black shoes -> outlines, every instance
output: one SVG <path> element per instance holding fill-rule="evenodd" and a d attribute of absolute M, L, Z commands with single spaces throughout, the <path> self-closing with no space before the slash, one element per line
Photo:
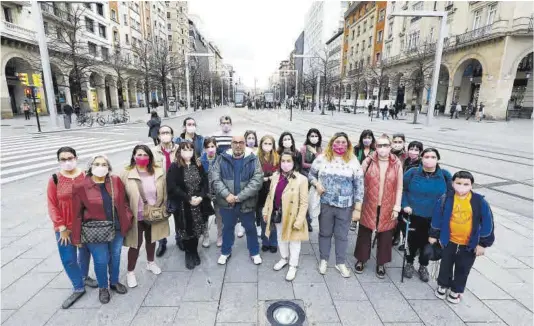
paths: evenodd
<path fill-rule="evenodd" d="M 90 277 L 88 276 L 87 276 L 84 281 L 85 285 L 92 288 L 98 288 L 98 282 Z"/>
<path fill-rule="evenodd" d="M 385 277 L 385 273 L 386 275 L 385 268 L 383 265 L 378 265 L 376 268 L 376 276 L 380 279 L 386 278 Z"/>
<path fill-rule="evenodd" d="M 308 224 L 308 232 L 313 232 L 313 228 L 311 224 L 309 222 Z"/>
<path fill-rule="evenodd" d="M 355 272 L 358 274 L 362 274 L 364 269 L 364 263 L 362 262 L 357 262 L 355 265 Z"/>
<path fill-rule="evenodd" d="M 277 251 L 277 247 L 275 246 L 271 246 L 269 250 L 270 250 L 271 253 L 276 253 Z"/>
<path fill-rule="evenodd" d="M 190 252 L 185 252 L 185 264 L 187 269 L 192 270 L 195 268 L 196 264 L 195 265 L 195 260 L 193 254 L 189 253 Z"/>
<path fill-rule="evenodd" d="M 108 289 L 106 288 L 100 288 L 99 291 L 99 301 L 103 304 L 105 304 L 109 303 L 110 299 L 110 293 Z"/>
<path fill-rule="evenodd" d="M 62 309 L 67 309 L 71 306 L 86 293 L 85 290 L 82 292 L 74 292 L 64 301 L 62 305 Z"/>
<path fill-rule="evenodd" d="M 264 252 L 266 252 L 270 250 L 270 246 L 262 245 L 261 250 Z"/>
<path fill-rule="evenodd" d="M 126 286 L 120 283 L 116 283 L 118 284 L 112 285 L 111 284 L 110 289 L 119 294 L 125 294 L 127 293 L 127 289 Z"/>
<path fill-rule="evenodd" d="M 180 239 L 176 239 L 176 244 L 181 251 L 185 251 L 185 247 L 183 241 Z"/>
<path fill-rule="evenodd" d="M 195 267 L 196 266 L 200 265 L 201 262 L 198 252 L 192 254 L 194 263 L 195 263 Z"/>
<path fill-rule="evenodd" d="M 166 244 L 160 244 L 157 250 L 156 255 L 158 257 L 159 257 L 163 256 L 166 251 Z"/>

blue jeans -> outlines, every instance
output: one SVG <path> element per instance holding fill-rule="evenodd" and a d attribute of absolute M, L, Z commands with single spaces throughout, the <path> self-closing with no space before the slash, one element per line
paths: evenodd
<path fill-rule="evenodd" d="M 235 226 L 239 218 L 246 233 L 247 243 L 247 247 L 251 256 L 259 255 L 259 246 L 255 224 L 255 212 L 242 213 L 239 206 L 228 209 L 224 208 L 220 208 L 220 213 L 222 217 L 223 225 L 223 241 L 221 251 L 222 255 L 230 255 L 231 253 L 235 238 Z"/>
<path fill-rule="evenodd" d="M 90 258 L 89 252 L 86 247 L 78 248 L 70 243 L 66 245 L 61 245 L 58 241 L 60 236 L 60 232 L 55 232 L 56 240 L 61 261 L 66 273 L 72 284 L 75 292 L 82 292 L 85 290 L 84 279 L 87 277 L 89 268 Z"/>
<path fill-rule="evenodd" d="M 90 243 L 86 245 L 93 258 L 94 264 L 94 268 L 99 288 L 107 288 L 111 285 L 115 285 L 119 282 L 120 261 L 121 251 L 123 243 L 123 237 L 119 231 L 116 232 L 115 238 L 110 242 L 106 243 Z M 110 280 L 108 282 L 108 265 L 109 269 Z"/>
<path fill-rule="evenodd" d="M 277 235 L 277 231 L 276 227 L 274 223 L 271 223 L 270 231 L 270 235 L 268 239 L 265 234 L 267 224 L 264 221 L 262 216 L 261 225 L 262 231 L 261 235 L 262 243 L 263 246 L 271 246 L 276 247 L 278 246 Z"/>

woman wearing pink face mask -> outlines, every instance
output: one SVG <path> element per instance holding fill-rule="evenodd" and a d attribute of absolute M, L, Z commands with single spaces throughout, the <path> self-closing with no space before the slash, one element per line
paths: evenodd
<path fill-rule="evenodd" d="M 405 173 L 403 179 L 403 185 L 402 208 L 404 213 L 407 214 L 410 220 L 410 229 L 413 229 L 408 236 L 408 245 L 409 253 L 406 257 L 407 264 L 404 270 L 404 276 L 408 278 L 412 278 L 415 271 L 413 265 L 416 255 L 419 250 L 419 277 L 424 282 L 428 282 L 429 278 L 429 274 L 427 268 L 429 262 L 428 258 L 422 255 L 424 247 L 428 242 L 429 229 L 434 207 L 439 198 L 449 190 L 452 190 L 451 175 L 447 170 L 441 169 L 438 163 L 440 156 L 438 150 L 434 148 L 426 148 L 421 155 L 423 164 L 416 168 L 412 168 Z"/>
<path fill-rule="evenodd" d="M 330 254 L 332 235 L 335 238 L 336 268 L 343 277 L 350 277 L 350 272 L 345 263 L 345 258 L 348 245 L 348 233 L 351 220 L 358 221 L 361 213 L 361 204 L 363 197 L 363 173 L 357 158 L 353 153 L 352 145 L 346 133 L 341 132 L 335 134 L 330 140 L 323 153 L 314 160 L 309 175 L 309 181 L 317 189 L 317 193 L 321 196 L 321 203 L 319 219 L 319 245 L 320 257 L 319 272 L 324 275 L 327 271 L 327 264 Z"/>
<path fill-rule="evenodd" d="M 308 180 L 302 175 L 296 171 L 293 152 L 287 149 L 282 152 L 280 159 L 280 169 L 272 176 L 272 180 L 262 213 L 265 224 L 265 235 L 268 239 L 272 231 L 276 230 L 278 246 L 280 251 L 281 259 L 274 266 L 274 270 L 277 272 L 289 264 L 289 268 L 285 280 L 290 281 L 294 280 L 297 270 L 301 246 L 301 241 L 308 241 L 308 236 L 306 214 L 308 207 Z"/>
<path fill-rule="evenodd" d="M 143 211 L 145 205 L 148 205 L 166 208 L 167 197 L 165 173 L 162 167 L 158 166 L 154 163 L 154 157 L 152 152 L 146 145 L 138 145 L 133 149 L 131 160 L 129 165 L 121 175 L 121 179 L 124 185 L 131 209 L 134 215 L 134 221 L 131 228 L 124 239 L 124 246 L 129 247 L 128 255 L 127 282 L 128 287 L 132 288 L 137 286 L 137 282 L 134 271 L 144 235 L 147 258 L 147 262 L 146 269 L 156 275 L 160 274 L 161 270 L 155 262 L 154 258 L 156 246 L 156 241 L 167 237 L 170 233 L 169 223 L 167 219 L 161 222 L 149 224 L 144 221 Z M 165 215 L 171 216 L 164 208 Z"/>

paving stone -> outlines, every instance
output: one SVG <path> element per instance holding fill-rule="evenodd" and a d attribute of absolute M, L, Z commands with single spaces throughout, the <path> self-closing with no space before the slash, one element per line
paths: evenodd
<path fill-rule="evenodd" d="M 517 257 L 518 256 L 514 257 L 529 267 L 532 268 L 534 267 L 534 257 L 530 256 L 521 256 Z"/>
<path fill-rule="evenodd" d="M 255 323 L 217 323 L 214 325 L 219 326 L 256 326 L 258 325 L 254 322 Z"/>
<path fill-rule="evenodd" d="M 227 283 L 243 283 L 247 282 L 254 283 L 258 281 L 258 266 L 253 264 L 247 254 L 246 258 L 244 255 L 232 255 L 226 266 L 226 270 L 224 282 Z"/>
<path fill-rule="evenodd" d="M 491 260 L 499 266 L 505 269 L 516 268 L 525 268 L 532 267 L 527 265 L 521 261 L 498 249 L 491 248 L 486 251 L 485 255 L 486 259 Z M 481 257 L 477 258 L 477 262 L 481 259 L 479 258 Z"/>
<path fill-rule="evenodd" d="M 295 299 L 292 283 L 285 280 L 285 276 L 287 272 L 287 268 L 286 268 L 278 272 L 278 274 L 283 274 L 284 278 L 276 281 L 262 280 L 261 278 L 258 282 L 258 300 L 290 300 Z M 276 273 L 275 270 L 271 272 Z"/>
<path fill-rule="evenodd" d="M 71 308 L 66 310 L 62 309 L 58 309 L 54 315 L 50 319 L 46 324 L 48 326 L 61 326 L 84 325 L 97 326 L 96 322 L 96 318 L 98 311 L 97 309 L 75 309 Z"/>
<path fill-rule="evenodd" d="M 532 312 L 526 309 L 525 307 L 514 300 L 483 300 L 484 303 L 500 317 L 503 321 L 509 325 L 520 326 L 529 326 L 533 324 L 533 316 Z"/>
<path fill-rule="evenodd" d="M 13 314 L 18 310 L 16 310 L 2 309 L 0 313 L 1 317 L 1 322 L 2 324 Z"/>
<path fill-rule="evenodd" d="M 9 300 L 2 300 L 2 309 L 18 309 L 23 306 L 26 302 L 50 282 L 54 278 L 56 277 L 58 273 L 40 273 L 30 272 L 19 279 L 3 291 L 2 292 L 2 298 L 9 298 Z"/>
<path fill-rule="evenodd" d="M 189 282 L 190 274 L 181 272 L 162 272 L 156 279 L 154 284 L 148 293 L 143 303 L 143 306 L 178 306 L 184 295 L 186 286 Z"/>
<path fill-rule="evenodd" d="M 301 243 L 301 248 L 300 255 L 315 255 L 315 253 L 311 243 L 307 241 Z"/>
<path fill-rule="evenodd" d="M 461 298 L 461 304 L 451 304 L 444 300 L 445 303 L 465 322 L 502 322 L 502 320 L 489 309 L 485 304 L 469 291 L 465 291 Z"/>
<path fill-rule="evenodd" d="M 337 310 L 338 314 L 343 326 L 351 326 L 380 325 L 381 321 L 379 317 L 376 313 L 373 307 L 369 301 L 340 301 L 334 300 L 335 306 Z"/>
<path fill-rule="evenodd" d="M 56 310 L 61 309 L 61 305 L 66 298 L 71 294 L 71 290 L 59 289 L 44 289 L 39 292 L 6 321 L 3 325 L 9 326 L 30 325 L 44 325 L 54 314 Z"/>
<path fill-rule="evenodd" d="M 4 236 L 3 230 L 2 232 L 2 236 L 0 239 L 0 247 L 3 248 L 13 242 L 19 239 L 19 237 L 15 236 Z"/>
<path fill-rule="evenodd" d="M 384 326 L 423 326 L 426 324 L 420 323 L 383 323 Z"/>
<path fill-rule="evenodd" d="M 55 241 L 55 237 L 52 236 L 48 241 L 48 239 L 34 246 L 30 249 L 21 255 L 20 258 L 48 258 L 51 254 L 55 253 L 59 257 L 57 245 Z"/>
<path fill-rule="evenodd" d="M 351 277 L 347 278 L 342 277 L 337 270 L 330 268 L 325 276 L 325 280 L 329 291 L 331 296 L 334 301 L 338 300 L 345 301 L 353 301 L 368 300 L 368 299 L 362 287 L 356 278 L 352 275 Z"/>
<path fill-rule="evenodd" d="M 185 325 L 212 325 L 215 323 L 217 314 L 218 306 L 218 302 L 184 302 L 181 303 L 177 313 L 174 321 L 174 325 L 180 326 Z"/>
<path fill-rule="evenodd" d="M 62 272 L 64 269 L 60 258 L 58 253 L 54 253 L 49 256 L 42 261 L 39 265 L 35 267 L 35 271 L 38 272 Z"/>
<path fill-rule="evenodd" d="M 506 284 L 513 283 L 518 283 L 523 282 L 521 278 L 515 275 L 515 273 L 510 270 L 505 269 L 501 267 L 486 257 L 477 258 L 473 267 L 476 270 L 485 277 L 500 287 L 504 288 Z"/>
<path fill-rule="evenodd" d="M 311 324 L 327 322 L 338 322 L 339 320 L 335 307 L 328 293 L 329 293 L 325 283 L 294 283 L 293 286 L 295 294 L 295 298 L 303 301 L 305 306 L 305 310 Z"/>
<path fill-rule="evenodd" d="M 521 280 L 532 287 L 534 274 L 533 273 L 533 269 L 531 268 L 527 268 L 523 269 L 509 269 L 508 271 L 516 276 Z"/>
<path fill-rule="evenodd" d="M 43 260 L 41 259 L 17 259 L 7 264 L 1 268 L 1 289 L 3 290 L 14 282 L 21 277 L 26 274 L 36 266 Z"/>
<path fill-rule="evenodd" d="M 455 312 L 446 305 L 443 300 L 409 300 L 409 302 L 413 309 L 414 309 L 425 324 L 426 325 L 441 325 L 445 326 L 460 325 L 464 325 L 464 323 L 455 313 Z"/>
<path fill-rule="evenodd" d="M 375 310 L 383 322 L 419 322 L 420 320 L 408 303 L 401 294 L 399 290 L 391 283 L 362 283 L 363 288 Z"/>
<path fill-rule="evenodd" d="M 401 282 L 401 268 L 391 268 L 387 270 L 389 274 L 393 276 L 393 283 L 399 290 L 406 299 L 435 299 L 434 289 L 427 283 L 423 282 L 416 276 L 410 279 L 404 277 L 404 283 Z"/>
<path fill-rule="evenodd" d="M 297 276 L 293 282 L 294 284 L 299 283 L 324 283 L 324 277 L 319 273 L 318 268 L 318 261 L 309 255 L 301 256 L 299 264 L 299 268 Z"/>
<path fill-rule="evenodd" d="M 257 318 L 258 307 L 257 300 L 257 283 L 226 283 L 224 284 L 217 318 L 217 322 L 234 322 L 257 323 Z"/>
<path fill-rule="evenodd" d="M 394 274 L 396 273 L 396 269 L 392 268 L 386 268 L 386 274 L 385 278 L 381 279 L 377 277 L 375 272 L 376 268 L 376 260 L 372 257 L 365 265 L 364 270 L 362 274 L 355 274 L 357 279 L 361 283 L 391 283 L 391 277 L 398 277 Z M 351 264 L 351 269 L 355 268 Z M 400 274 L 398 275 L 399 279 L 400 279 Z"/>
<path fill-rule="evenodd" d="M 72 287 L 70 280 L 64 271 L 63 271 L 57 275 L 51 282 L 47 284 L 46 288 L 67 289 L 71 289 Z"/>
<path fill-rule="evenodd" d="M 528 309 L 533 312 L 534 312 L 534 299 L 531 297 L 520 297 L 522 298 L 517 298 L 515 299 Z"/>
<path fill-rule="evenodd" d="M 131 324 L 133 326 L 159 325 L 173 325 L 176 314 L 178 310 L 178 307 L 141 307 L 137 312 L 137 313 Z"/>
<path fill-rule="evenodd" d="M 476 270 L 472 268 L 466 285 L 467 289 L 468 289 L 480 299 L 511 299 L 510 295 L 509 295 L 496 285 L 490 281 Z"/>
<path fill-rule="evenodd" d="M 191 275 L 184 294 L 182 301 L 219 301 L 223 284 L 224 273 L 224 269 L 215 268 L 211 271 L 200 270 L 197 266 Z"/>

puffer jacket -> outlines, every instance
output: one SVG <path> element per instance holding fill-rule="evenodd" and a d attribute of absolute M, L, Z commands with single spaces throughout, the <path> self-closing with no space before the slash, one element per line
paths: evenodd
<path fill-rule="evenodd" d="M 231 148 L 218 156 L 209 173 L 211 182 L 215 196 L 215 201 L 219 208 L 231 208 L 226 199 L 230 193 L 239 197 L 241 206 L 240 210 L 244 213 L 255 211 L 257 205 L 258 193 L 262 187 L 263 181 L 263 173 L 260 161 L 251 150 L 247 148 L 243 159 L 243 165 L 240 178 L 239 193 L 234 193 L 234 176 L 233 157 Z"/>

